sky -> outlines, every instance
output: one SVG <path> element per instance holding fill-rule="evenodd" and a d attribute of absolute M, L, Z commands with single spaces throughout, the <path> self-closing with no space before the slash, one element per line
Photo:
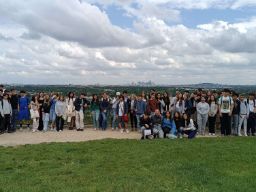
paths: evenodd
<path fill-rule="evenodd" d="M 140 81 L 152 81 L 157 84 L 177 85 L 182 84 L 211 83 L 249 85 L 256 85 L 256 0 L 115 0 L 0 0 L 0 83 L 17 84 L 79 84 L 83 85 L 96 84 L 122 85 Z"/>

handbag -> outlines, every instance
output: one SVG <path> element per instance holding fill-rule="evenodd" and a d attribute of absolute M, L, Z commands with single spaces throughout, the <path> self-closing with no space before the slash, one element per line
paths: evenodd
<path fill-rule="evenodd" d="M 124 115 L 123 114 L 122 119 L 124 122 L 128 122 L 129 120 L 128 115 Z"/>
<path fill-rule="evenodd" d="M 30 111 L 31 119 L 38 118 L 39 118 L 39 114 L 38 110 L 36 110 L 30 109 Z"/>

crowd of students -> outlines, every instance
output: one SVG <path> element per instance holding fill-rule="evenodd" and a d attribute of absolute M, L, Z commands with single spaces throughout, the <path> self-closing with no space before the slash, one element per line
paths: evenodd
<path fill-rule="evenodd" d="M 70 92 L 67 96 L 55 93 L 45 93 L 41 92 L 28 97 L 25 91 L 19 91 L 19 94 L 16 89 L 5 90 L 4 86 L 0 86 L 0 133 L 2 134 L 6 132 L 11 133 L 16 131 L 18 126 L 20 130 L 24 129 L 24 125 L 29 129 L 31 128 L 33 132 L 54 130 L 59 132 L 63 131 L 64 122 L 68 124 L 68 129 L 72 130 L 83 131 L 85 123 L 85 110 L 90 110 L 92 119 L 88 124 L 92 123 L 95 130 L 106 130 L 109 125 L 114 130 L 119 130 L 122 132 L 137 131 L 141 133 L 141 139 L 168 138 L 181 138 L 186 135 L 189 138 L 193 138 L 197 135 L 205 135 L 207 125 L 209 135 L 214 136 L 216 132 L 217 119 L 220 119 L 220 134 L 223 136 L 233 135 L 242 136 L 255 136 L 256 115 L 255 94 L 250 94 L 248 98 L 241 94 L 236 93 L 224 88 L 223 92 L 210 91 L 206 91 L 199 89 L 191 93 L 187 91 L 183 92 L 176 91 L 176 95 L 172 96 L 167 92 L 161 93 L 157 92 L 153 89 L 147 94 L 144 93 L 136 95 L 134 94 L 128 95 L 127 91 L 117 92 L 114 97 L 110 97 L 105 91 L 101 96 L 94 94 L 89 98 L 84 92 L 77 97 L 74 92 Z"/>

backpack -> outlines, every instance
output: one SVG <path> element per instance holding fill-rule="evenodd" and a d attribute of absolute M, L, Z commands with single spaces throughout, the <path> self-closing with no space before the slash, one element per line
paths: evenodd
<path fill-rule="evenodd" d="M 255 99 L 253 99 L 254 107 L 256 107 Z M 249 104 L 249 97 L 247 100 L 247 104 Z"/>

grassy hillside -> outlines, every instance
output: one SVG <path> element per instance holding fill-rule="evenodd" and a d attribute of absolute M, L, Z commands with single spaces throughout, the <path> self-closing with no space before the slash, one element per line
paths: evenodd
<path fill-rule="evenodd" d="M 110 140 L 96 141 L 81 143 L 59 143 L 21 146 L 13 148 L 0 148 L 0 192 L 15 191 L 29 192 L 42 191 L 73 191 L 114 191 L 118 192 L 125 191 L 129 192 L 134 191 L 204 191 L 255 191 L 256 187 L 255 177 L 256 175 L 256 159 L 255 138 L 221 138 L 211 139 L 204 138 L 192 140 L 161 140 L 147 141 L 125 140 Z"/>

